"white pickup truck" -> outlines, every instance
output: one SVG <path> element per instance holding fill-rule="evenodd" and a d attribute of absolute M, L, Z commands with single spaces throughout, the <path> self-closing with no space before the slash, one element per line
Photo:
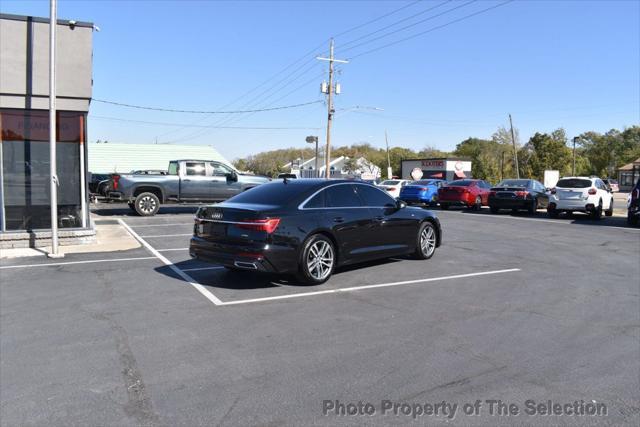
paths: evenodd
<path fill-rule="evenodd" d="M 233 196 L 270 180 L 266 177 L 253 175 L 243 174 L 225 164 L 216 161 L 198 160 L 176 160 L 169 163 L 168 173 L 155 175 L 119 174 L 112 175 L 107 198 L 113 201 L 122 201 L 127 202 L 130 208 L 142 216 L 154 216 L 158 211 L 161 204 L 170 203 L 194 203 L 223 201 Z"/>

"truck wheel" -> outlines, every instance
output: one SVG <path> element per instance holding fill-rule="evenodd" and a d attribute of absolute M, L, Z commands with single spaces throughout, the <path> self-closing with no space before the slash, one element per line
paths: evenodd
<path fill-rule="evenodd" d="M 160 206 L 160 202 L 158 198 L 155 194 L 149 192 L 145 192 L 138 195 L 135 200 L 135 211 L 141 216 L 151 216 L 155 215 L 158 211 Z"/>

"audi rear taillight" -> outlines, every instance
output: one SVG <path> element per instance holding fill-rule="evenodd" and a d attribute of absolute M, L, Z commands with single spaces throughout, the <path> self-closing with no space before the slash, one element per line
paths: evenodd
<path fill-rule="evenodd" d="M 591 188 L 588 190 L 588 194 L 591 195 L 596 195 L 597 193 L 596 189 L 595 188 Z"/>
<path fill-rule="evenodd" d="M 525 198 L 528 197 L 529 193 L 526 191 L 516 191 L 515 194 L 517 197 L 521 197 Z"/>
<path fill-rule="evenodd" d="M 113 176 L 112 174 L 113 185 L 113 189 L 116 190 L 118 189 L 119 180 L 121 175 L 115 174 Z"/>
<path fill-rule="evenodd" d="M 263 231 L 269 234 L 273 233 L 277 227 L 280 221 L 280 218 L 269 218 L 271 219 L 247 220 L 240 223 L 236 224 L 238 228 L 248 229 L 256 231 Z"/>

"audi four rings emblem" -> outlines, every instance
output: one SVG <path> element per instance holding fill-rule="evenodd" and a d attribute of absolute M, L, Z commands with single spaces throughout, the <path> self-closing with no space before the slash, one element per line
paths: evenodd
<path fill-rule="evenodd" d="M 211 217 L 213 219 L 218 219 L 216 220 L 222 219 L 223 215 L 222 212 L 218 211 L 214 212 L 212 212 Z"/>

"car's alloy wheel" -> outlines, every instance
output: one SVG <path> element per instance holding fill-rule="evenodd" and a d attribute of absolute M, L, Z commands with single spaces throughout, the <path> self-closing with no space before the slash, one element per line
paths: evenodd
<path fill-rule="evenodd" d="M 530 206 L 527 208 L 528 214 L 532 215 L 536 213 L 538 205 L 536 199 L 533 199 Z"/>
<path fill-rule="evenodd" d="M 332 273 L 336 262 L 335 250 L 332 242 L 324 235 L 317 234 L 309 238 L 304 246 L 300 262 L 300 271 L 297 278 L 302 282 L 313 284 L 321 284 L 328 280 Z"/>
<path fill-rule="evenodd" d="M 156 214 L 159 209 L 160 202 L 158 198 L 155 194 L 146 192 L 141 194 L 136 197 L 135 204 L 135 209 L 138 214 L 142 216 L 152 216 Z"/>
<path fill-rule="evenodd" d="M 437 236 L 435 228 L 432 223 L 427 221 L 421 225 L 418 235 L 418 243 L 415 254 L 417 258 L 422 259 L 428 259 L 432 257 L 435 252 L 437 243 Z"/>

